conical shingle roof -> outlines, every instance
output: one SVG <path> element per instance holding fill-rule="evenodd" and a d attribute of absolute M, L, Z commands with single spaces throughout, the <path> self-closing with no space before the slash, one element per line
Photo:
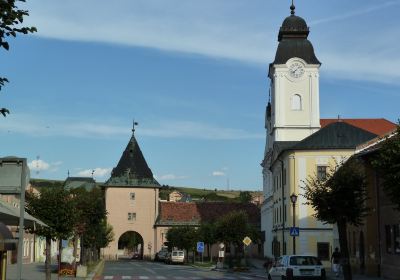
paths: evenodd
<path fill-rule="evenodd" d="M 159 186 L 159 183 L 154 179 L 153 174 L 150 168 L 149 168 L 140 148 L 133 133 L 132 136 L 123 153 L 116 167 L 112 171 L 110 179 L 106 183 L 106 185 L 123 186 L 148 186 L 150 187 Z"/>

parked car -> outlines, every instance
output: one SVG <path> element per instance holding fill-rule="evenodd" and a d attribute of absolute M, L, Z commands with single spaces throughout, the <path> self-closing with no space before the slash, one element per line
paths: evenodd
<path fill-rule="evenodd" d="M 134 252 L 131 258 L 131 259 L 135 259 L 139 260 L 143 258 L 142 257 L 140 253 L 136 252 L 135 253 Z"/>
<path fill-rule="evenodd" d="M 180 250 L 173 250 L 172 252 L 168 253 L 167 258 L 166 256 L 165 262 L 168 264 L 182 263 L 183 264 L 185 259 L 185 255 L 184 251 Z"/>
<path fill-rule="evenodd" d="M 162 249 L 157 253 L 156 253 L 155 257 L 155 261 L 165 261 L 166 258 L 168 254 L 168 250 L 166 249 Z"/>
<path fill-rule="evenodd" d="M 311 279 L 326 280 L 326 273 L 325 269 L 320 261 L 317 257 L 309 255 L 284 255 L 279 257 L 268 272 L 268 280 L 279 280 L 286 279 L 284 280 L 307 279 Z"/>

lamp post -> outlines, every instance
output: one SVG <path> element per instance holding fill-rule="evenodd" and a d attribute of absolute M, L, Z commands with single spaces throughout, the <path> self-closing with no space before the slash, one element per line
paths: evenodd
<path fill-rule="evenodd" d="M 295 205 L 297 201 L 297 195 L 295 193 L 291 193 L 293 194 L 290 197 L 291 203 L 292 201 L 293 215 L 293 220 L 292 218 L 293 227 L 297 226 L 296 225 L 295 222 Z M 293 238 L 293 254 L 296 254 L 296 240 L 294 235 Z"/>

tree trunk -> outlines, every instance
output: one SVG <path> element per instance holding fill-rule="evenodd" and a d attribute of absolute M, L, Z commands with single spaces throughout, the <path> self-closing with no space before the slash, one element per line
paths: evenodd
<path fill-rule="evenodd" d="M 348 246 L 347 235 L 347 225 L 345 221 L 341 221 L 337 223 L 339 235 L 339 239 L 341 256 L 341 264 L 343 271 L 344 280 L 352 280 L 352 274 L 349 256 Z"/>
<path fill-rule="evenodd" d="M 81 250 L 80 257 L 80 261 L 82 265 L 86 265 L 87 261 L 87 258 L 85 252 L 86 251 L 83 244 L 83 236 L 81 236 L 80 239 L 80 246 Z"/>
<path fill-rule="evenodd" d="M 46 237 L 46 243 L 45 256 L 46 254 L 45 266 L 46 280 L 51 280 L 51 238 L 47 236 Z"/>
<path fill-rule="evenodd" d="M 78 240 L 78 236 L 76 234 L 73 238 L 73 255 L 74 259 L 73 263 L 74 267 L 76 267 L 77 253 Z"/>
<path fill-rule="evenodd" d="M 208 248 L 208 256 L 210 260 L 211 264 L 212 262 L 212 258 L 211 245 L 209 244 L 207 244 Z"/>

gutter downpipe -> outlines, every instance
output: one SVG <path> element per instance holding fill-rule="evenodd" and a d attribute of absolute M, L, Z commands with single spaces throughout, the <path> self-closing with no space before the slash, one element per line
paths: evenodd
<path fill-rule="evenodd" d="M 280 182 L 281 184 L 282 208 L 282 212 L 281 210 L 282 218 L 282 254 L 283 256 L 286 252 L 285 244 L 285 233 L 284 235 L 285 226 L 284 211 L 285 213 L 284 195 L 284 186 L 283 182 L 284 170 L 284 165 L 283 161 L 279 158 L 277 158 L 277 162 L 278 160 L 281 164 L 281 178 Z"/>

